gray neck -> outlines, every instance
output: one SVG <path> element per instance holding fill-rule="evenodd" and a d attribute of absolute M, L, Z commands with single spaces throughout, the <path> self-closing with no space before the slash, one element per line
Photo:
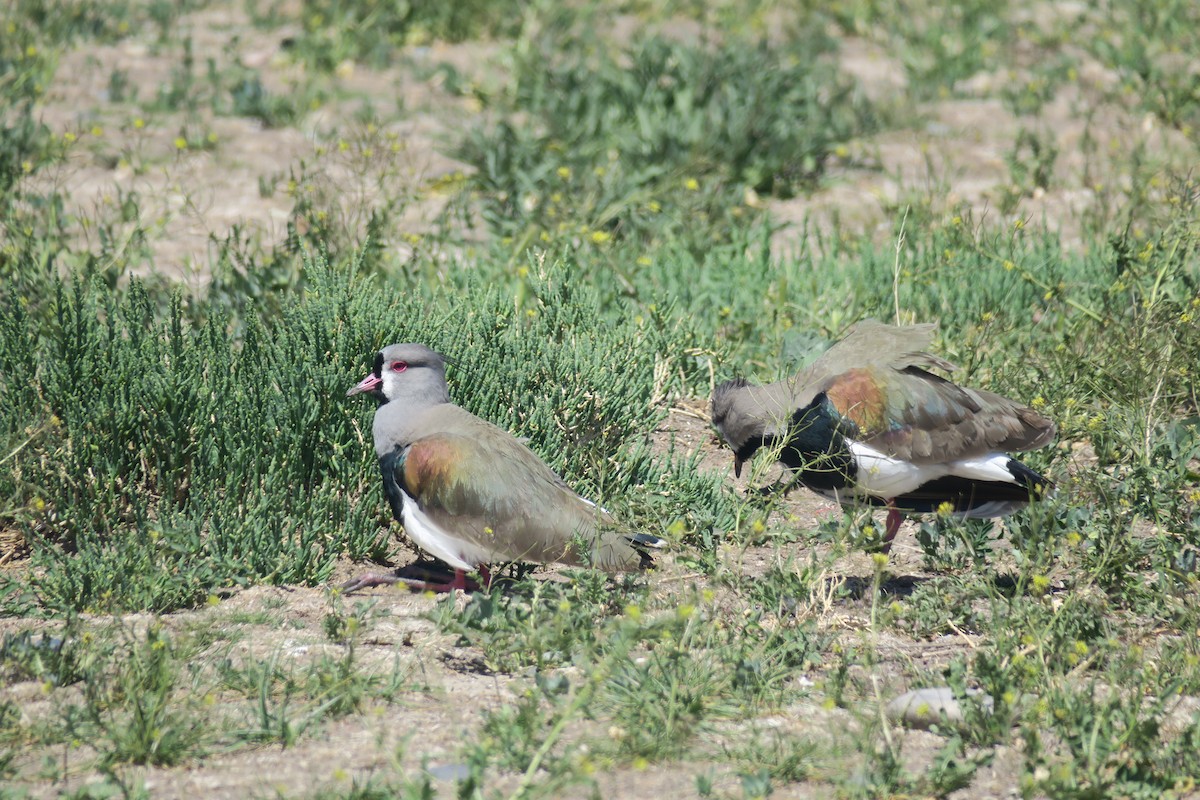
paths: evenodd
<path fill-rule="evenodd" d="M 389 399 L 376 410 L 373 426 L 373 434 L 377 455 L 383 456 L 399 447 L 406 447 L 418 438 L 421 431 L 420 418 L 429 410 L 450 402 L 448 390 L 444 375 L 440 370 L 426 368 L 405 373 L 401 379 L 389 380 L 390 374 L 384 373 L 384 395 Z"/>

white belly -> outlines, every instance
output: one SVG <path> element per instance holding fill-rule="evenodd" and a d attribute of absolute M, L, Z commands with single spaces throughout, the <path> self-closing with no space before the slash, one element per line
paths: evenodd
<path fill-rule="evenodd" d="M 402 490 L 403 502 L 403 523 L 406 533 L 426 552 L 444 561 L 454 568 L 469 571 L 497 560 L 505 560 L 494 553 L 462 539 L 457 538 L 435 523 L 421 510 L 416 500 Z"/>

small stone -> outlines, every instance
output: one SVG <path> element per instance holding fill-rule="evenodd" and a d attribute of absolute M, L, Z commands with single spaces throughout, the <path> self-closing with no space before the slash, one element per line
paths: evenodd
<path fill-rule="evenodd" d="M 950 687 L 933 687 L 908 691 L 893 700 L 886 706 L 886 713 L 889 719 L 913 728 L 926 729 L 934 725 L 943 725 L 960 726 L 964 720 L 964 713 L 961 704 Z M 983 693 L 976 689 L 972 689 L 967 692 L 970 697 L 981 697 L 979 701 L 986 712 L 990 713 L 993 705 L 991 696 L 979 696 Z"/>

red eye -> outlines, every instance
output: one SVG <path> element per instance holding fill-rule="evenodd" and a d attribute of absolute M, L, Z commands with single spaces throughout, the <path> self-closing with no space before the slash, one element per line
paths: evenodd
<path fill-rule="evenodd" d="M 404 372 L 408 367 L 407 362 L 401 361 L 395 361 L 391 366 L 392 370 L 397 373 Z"/>

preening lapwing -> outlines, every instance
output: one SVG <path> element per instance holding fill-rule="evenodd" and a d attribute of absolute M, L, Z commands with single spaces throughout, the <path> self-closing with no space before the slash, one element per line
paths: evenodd
<path fill-rule="evenodd" d="M 736 379 L 715 387 L 711 407 L 713 423 L 734 454 L 735 475 L 758 450 L 778 451 L 780 461 L 793 471 L 796 482 L 845 506 L 865 504 L 889 509 L 883 541 L 888 548 L 905 514 L 929 513 L 945 508 L 964 518 L 1006 516 L 1049 491 L 1051 482 L 1006 453 L 1040 448 L 1054 438 L 1055 424 L 1037 411 L 991 392 L 961 387 L 929 370 L 953 371 L 954 365 L 926 351 L 936 326 L 929 324 L 897 327 L 865 319 L 809 366 L 790 379 L 763 386 Z"/>
<path fill-rule="evenodd" d="M 421 584 L 422 588 L 443 590 L 467 588 L 466 572 L 478 570 L 485 577 L 488 564 L 517 561 L 589 566 L 608 572 L 631 571 L 651 565 L 646 550 L 666 546 L 658 537 L 629 531 L 594 503 L 578 495 L 519 438 L 450 402 L 443 356 L 422 344 L 389 345 L 376 355 L 373 370 L 347 394 L 366 393 L 378 401 L 372 432 L 386 496 L 393 512 L 415 544 L 456 570 L 452 583 Z M 401 580 L 393 576 L 368 576 L 343 586 L 349 591 L 371 585 L 390 584 Z"/>

